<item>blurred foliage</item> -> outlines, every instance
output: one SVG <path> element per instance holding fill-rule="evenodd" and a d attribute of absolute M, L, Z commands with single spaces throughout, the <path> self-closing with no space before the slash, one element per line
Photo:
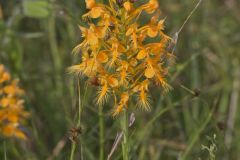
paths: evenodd
<path fill-rule="evenodd" d="M 201 150 L 201 145 L 209 143 L 205 137 L 216 134 L 215 143 L 217 147 L 216 156 L 218 160 L 225 159 L 239 159 L 240 141 L 240 118 L 239 114 L 240 70 L 240 34 L 239 30 L 240 26 L 240 5 L 238 0 L 203 0 L 200 6 L 190 19 L 180 34 L 176 48 L 176 63 L 170 70 L 169 81 L 173 88 L 169 93 L 163 95 L 160 90 L 153 86 L 151 90 L 153 99 L 151 112 L 136 111 L 136 121 L 130 130 L 131 140 L 131 159 L 146 160 L 146 159 L 157 160 L 161 159 L 168 160 L 185 158 L 190 160 L 195 159 L 209 159 L 208 154 Z M 27 130 L 29 140 L 25 142 L 20 140 L 0 138 L 0 156 L 2 160 L 5 153 L 8 159 L 12 160 L 65 159 L 69 158 L 71 142 L 68 138 L 68 131 L 76 125 L 77 99 L 77 77 L 73 77 L 66 72 L 66 68 L 79 61 L 79 57 L 71 55 L 71 51 L 76 44 L 81 41 L 81 35 L 78 28 L 81 15 L 86 12 L 84 0 L 0 0 L 0 60 L 17 78 L 21 79 L 21 87 L 26 90 L 26 108 L 32 113 Z M 86 84 L 81 81 L 82 96 L 86 96 L 84 103 L 82 122 L 82 132 L 80 140 L 84 159 L 91 160 L 98 159 L 98 118 L 97 107 L 91 97 L 95 91 L 94 87 L 85 88 Z M 167 17 L 166 22 L 166 32 L 173 37 L 197 2 L 186 0 L 159 0 L 162 11 L 163 17 Z M 117 118 L 112 118 L 110 113 L 105 113 L 106 134 L 105 132 L 106 143 L 105 154 L 109 153 L 119 128 L 119 122 Z M 114 159 L 121 159 L 121 146 L 114 154 Z M 80 159 L 80 153 L 78 144 L 76 159 Z M 103 108 L 112 107 L 107 105 Z"/>
<path fill-rule="evenodd" d="M 24 14 L 29 17 L 38 18 L 46 18 L 49 14 L 49 3 L 46 1 L 36 1 L 28 0 L 24 0 L 23 2 L 23 6 Z"/>

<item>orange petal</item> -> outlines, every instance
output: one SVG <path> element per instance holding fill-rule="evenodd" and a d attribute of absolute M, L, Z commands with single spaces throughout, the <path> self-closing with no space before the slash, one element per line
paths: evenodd
<path fill-rule="evenodd" d="M 90 32 L 88 35 L 87 39 L 89 44 L 92 45 L 97 45 L 98 44 L 98 40 L 97 36 L 93 33 Z"/>
<path fill-rule="evenodd" d="M 123 111 L 123 107 L 125 107 L 121 104 L 119 105 L 117 105 L 115 110 L 113 112 L 112 116 L 114 117 L 118 115 Z"/>
<path fill-rule="evenodd" d="M 90 17 L 93 18 L 98 18 L 102 15 L 103 11 L 101 7 L 95 7 L 93 8 L 92 8 L 89 14 Z"/>
<path fill-rule="evenodd" d="M 157 0 L 150 0 L 144 7 L 145 11 L 149 14 L 152 14 L 159 6 L 159 4 Z"/>
<path fill-rule="evenodd" d="M 100 51 L 102 52 L 99 52 L 97 56 L 97 60 L 102 63 L 106 63 L 108 61 L 108 57 L 106 53 L 104 51 Z"/>
<path fill-rule="evenodd" d="M 118 85 L 118 80 L 117 79 L 113 77 L 109 77 L 108 80 L 109 85 L 112 87 L 117 87 Z"/>
<path fill-rule="evenodd" d="M 157 29 L 149 28 L 148 27 L 147 34 L 148 36 L 152 38 L 156 37 L 158 34 L 158 30 Z"/>
<path fill-rule="evenodd" d="M 130 11 L 131 9 L 131 3 L 129 2 L 125 2 L 123 5 L 126 10 L 126 11 Z"/>
<path fill-rule="evenodd" d="M 9 114 L 8 119 L 8 121 L 15 123 L 18 122 L 19 118 L 17 114 Z"/>
<path fill-rule="evenodd" d="M 165 19 L 163 19 L 158 22 L 158 27 L 160 30 L 164 29 L 164 23 Z"/>
<path fill-rule="evenodd" d="M 95 0 L 85 0 L 87 10 L 88 9 L 90 9 L 94 7 L 95 5 Z"/>
<path fill-rule="evenodd" d="M 154 68 L 147 68 L 145 71 L 145 77 L 150 78 L 154 77 L 155 73 L 153 69 Z"/>
<path fill-rule="evenodd" d="M 19 129 L 15 129 L 14 135 L 18 138 L 25 140 L 27 139 L 26 135 L 20 130 Z"/>
<path fill-rule="evenodd" d="M 126 33 L 126 36 L 128 36 L 132 34 L 134 30 L 132 29 L 134 28 L 129 28 Z"/>
<path fill-rule="evenodd" d="M 130 65 L 132 66 L 136 66 L 138 63 L 138 61 L 134 58 L 133 57 L 130 61 Z"/>
<path fill-rule="evenodd" d="M 0 79 L 0 83 L 2 83 L 6 81 L 10 80 L 10 76 L 9 73 L 5 72 L 6 73 L 3 73 Z"/>
<path fill-rule="evenodd" d="M 145 50 L 141 50 L 137 55 L 137 57 L 136 58 L 140 60 L 145 58 L 147 56 L 147 52 Z"/>
<path fill-rule="evenodd" d="M 7 125 L 3 127 L 2 131 L 3 135 L 8 136 L 8 137 L 13 135 L 14 130 L 14 126 L 12 125 Z"/>

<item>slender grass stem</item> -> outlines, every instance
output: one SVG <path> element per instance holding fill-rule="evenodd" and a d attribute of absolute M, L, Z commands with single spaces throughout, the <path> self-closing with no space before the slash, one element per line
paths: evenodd
<path fill-rule="evenodd" d="M 6 146 L 6 142 L 4 138 L 3 144 L 4 142 L 3 146 L 4 152 L 4 160 L 7 160 L 7 155 Z"/>
<path fill-rule="evenodd" d="M 76 148 L 76 144 L 77 143 L 73 142 L 71 148 L 70 160 L 74 160 L 74 155 Z"/>
<path fill-rule="evenodd" d="M 124 111 L 122 119 L 122 123 L 123 137 L 122 149 L 123 155 L 123 160 L 129 160 L 129 146 L 128 131 L 128 113 L 127 109 L 124 109 Z"/>
<path fill-rule="evenodd" d="M 58 93 L 58 94 L 62 93 L 62 86 L 63 86 L 61 82 L 61 74 L 62 66 L 61 57 L 58 50 L 58 46 L 56 38 L 56 33 L 55 24 L 56 26 L 55 19 L 55 14 L 53 10 L 49 17 L 48 22 L 48 26 L 49 38 L 48 36 L 50 46 L 51 54 L 52 54 L 53 64 L 55 75 L 54 75 L 56 86 Z"/>
<path fill-rule="evenodd" d="M 99 148 L 100 146 L 99 155 L 99 160 L 104 160 L 104 140 L 105 142 L 104 133 L 104 117 L 103 110 L 103 106 L 99 106 L 98 109 L 99 107 L 99 114 L 98 112 L 99 116 Z"/>
<path fill-rule="evenodd" d="M 210 121 L 212 118 L 214 110 L 217 105 L 217 103 L 210 111 L 208 115 L 204 121 L 202 123 L 200 127 L 196 130 L 191 139 L 186 150 L 185 151 L 181 156 L 180 159 L 182 160 L 186 160 L 186 159 L 194 145 L 198 140 L 202 132 L 203 132 L 207 125 Z"/>
<path fill-rule="evenodd" d="M 81 89 L 80 84 L 80 80 L 78 77 L 78 117 L 77 126 L 78 128 L 81 127 L 81 116 L 83 107 L 81 99 Z M 70 156 L 70 160 L 74 160 L 74 156 L 76 148 L 76 142 L 73 142 L 72 144 Z M 85 99 L 86 91 L 85 91 L 84 95 L 84 99 Z M 81 152 L 82 150 L 82 145 L 81 147 Z M 82 156 L 82 153 L 81 154 Z"/>
<path fill-rule="evenodd" d="M 81 103 L 82 105 L 81 98 L 81 93 L 80 84 L 80 80 L 78 77 L 78 120 L 77 127 L 80 127 L 81 125 L 81 119 L 82 107 Z"/>

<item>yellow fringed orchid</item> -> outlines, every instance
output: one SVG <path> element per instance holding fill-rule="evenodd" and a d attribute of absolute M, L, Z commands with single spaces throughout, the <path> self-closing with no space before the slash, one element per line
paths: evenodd
<path fill-rule="evenodd" d="M 82 61 L 78 64 L 69 68 L 70 72 L 80 73 L 90 79 L 95 78 L 98 82 L 98 95 L 96 101 L 99 105 L 103 105 L 108 99 L 109 95 L 114 96 L 114 108 L 113 115 L 115 116 L 122 112 L 124 106 L 127 110 L 129 100 L 137 97 L 138 105 L 148 110 L 150 109 L 149 85 L 152 83 L 158 84 L 164 90 L 168 90 L 169 86 L 165 80 L 167 67 L 165 61 L 168 53 L 166 50 L 167 45 L 171 39 L 164 32 L 164 23 L 165 19 L 160 19 L 159 5 L 157 0 L 150 0 L 147 3 L 137 7 L 132 0 L 123 0 L 118 2 L 114 0 L 109 0 L 108 5 L 98 3 L 94 0 L 85 0 L 88 11 L 83 17 L 83 19 L 96 19 L 93 21 L 88 21 L 88 27 L 80 27 L 84 39 L 80 44 L 75 47 L 74 52 L 82 52 Z M 147 24 L 141 24 L 138 22 L 140 14 L 144 12 L 152 15 L 152 17 Z M 152 38 L 153 42 L 150 43 L 145 39 Z"/>

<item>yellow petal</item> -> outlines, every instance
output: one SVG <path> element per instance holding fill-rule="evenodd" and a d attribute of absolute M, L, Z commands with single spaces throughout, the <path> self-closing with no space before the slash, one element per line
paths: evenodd
<path fill-rule="evenodd" d="M 14 130 L 14 126 L 12 125 L 7 125 L 3 127 L 2 131 L 3 135 L 7 136 L 8 137 L 13 135 Z"/>
<path fill-rule="evenodd" d="M 106 27 L 96 27 L 94 30 L 95 33 L 97 37 L 102 38 L 104 38 L 106 34 Z"/>
<path fill-rule="evenodd" d="M 121 105 L 118 105 L 114 108 L 117 108 L 113 111 L 112 116 L 114 117 L 120 114 L 123 110 L 124 105 L 120 104 Z"/>
<path fill-rule="evenodd" d="M 14 135 L 18 138 L 25 140 L 27 139 L 26 135 L 20 130 L 19 129 L 15 129 Z"/>
<path fill-rule="evenodd" d="M 128 29 L 126 33 L 126 36 L 128 36 L 132 34 L 134 30 L 133 29 L 132 27 Z"/>
<path fill-rule="evenodd" d="M 109 85 L 112 87 L 117 87 L 118 85 L 118 80 L 117 79 L 113 77 L 109 77 L 108 80 Z"/>
<path fill-rule="evenodd" d="M 14 123 L 18 122 L 19 118 L 17 114 L 9 114 L 8 117 L 8 121 Z"/>
<path fill-rule="evenodd" d="M 6 81 L 10 80 L 10 76 L 9 73 L 5 72 L 1 75 L 0 79 L 0 83 L 2 83 Z"/>
<path fill-rule="evenodd" d="M 137 55 L 137 57 L 136 58 L 140 60 L 145 58 L 147 54 L 148 53 L 144 50 L 141 50 Z"/>
<path fill-rule="evenodd" d="M 145 71 L 145 77 L 150 78 L 154 77 L 155 73 L 153 68 L 147 68 Z"/>
<path fill-rule="evenodd" d="M 74 65 L 68 68 L 69 73 L 79 73 L 83 72 L 83 71 L 86 67 L 85 63 L 82 63 L 78 65 Z"/>
<path fill-rule="evenodd" d="M 101 7 L 94 7 L 94 9 L 93 7 L 89 13 L 89 16 L 92 18 L 98 18 L 102 15 L 103 11 Z"/>
<path fill-rule="evenodd" d="M 82 37 L 85 37 L 87 33 L 87 29 L 85 27 L 79 26 L 79 28 L 82 33 Z"/>
<path fill-rule="evenodd" d="M 106 53 L 107 52 L 102 51 L 100 52 L 99 52 L 97 56 L 97 60 L 102 63 L 106 63 L 108 61 L 108 57 Z"/>
<path fill-rule="evenodd" d="M 135 58 L 132 58 L 130 61 L 130 65 L 134 67 L 135 66 L 139 63 L 138 62 Z"/>
<path fill-rule="evenodd" d="M 156 8 L 157 7 L 159 6 L 158 0 L 150 0 L 149 3 L 151 5 Z"/>
<path fill-rule="evenodd" d="M 119 103 L 113 113 L 113 116 L 116 116 L 121 113 L 124 107 L 127 107 L 127 103 L 129 99 L 129 94 L 126 92 L 125 92 L 121 94 L 121 99 Z"/>
<path fill-rule="evenodd" d="M 139 94 L 139 100 L 140 98 L 139 104 L 140 106 L 147 110 L 150 110 L 149 98 L 147 94 L 148 93 L 144 91 L 146 90 L 142 89 L 141 90 Z"/>
<path fill-rule="evenodd" d="M 158 30 L 157 29 L 149 28 L 148 27 L 147 34 L 148 36 L 152 38 L 156 37 L 158 34 Z"/>
<path fill-rule="evenodd" d="M 150 0 L 144 7 L 145 11 L 149 14 L 152 14 L 159 6 L 158 1 L 156 0 Z"/>
<path fill-rule="evenodd" d="M 95 5 L 95 0 L 85 0 L 87 10 L 88 9 L 90 9 L 94 7 Z"/>
<path fill-rule="evenodd" d="M 90 32 L 89 31 L 87 38 L 89 44 L 92 45 L 97 45 L 98 43 L 98 39 L 96 35 L 94 33 Z"/>
<path fill-rule="evenodd" d="M 158 22 L 158 26 L 159 30 L 163 30 L 164 28 L 164 23 L 165 19 L 163 19 Z"/>
<path fill-rule="evenodd" d="M 140 85 L 136 85 L 138 86 L 135 86 L 132 90 L 134 93 L 139 91 L 140 89 Z"/>
<path fill-rule="evenodd" d="M 0 100 L 0 105 L 1 107 L 5 107 L 10 106 L 10 105 L 15 103 L 15 99 L 7 98 L 9 97 L 5 97 Z"/>
<path fill-rule="evenodd" d="M 125 93 L 122 93 L 120 103 L 124 104 L 125 106 L 128 101 L 129 99 L 129 94 L 127 92 L 123 92 Z"/>
<path fill-rule="evenodd" d="M 101 105 L 106 102 L 106 101 L 108 97 L 109 88 L 106 82 L 104 82 L 104 84 L 99 88 L 97 100 L 97 104 L 100 105 Z M 100 83 L 102 83 L 101 81 Z"/>
<path fill-rule="evenodd" d="M 130 11 L 131 9 L 131 3 L 129 2 L 125 2 L 123 5 L 126 10 L 126 11 Z"/>

